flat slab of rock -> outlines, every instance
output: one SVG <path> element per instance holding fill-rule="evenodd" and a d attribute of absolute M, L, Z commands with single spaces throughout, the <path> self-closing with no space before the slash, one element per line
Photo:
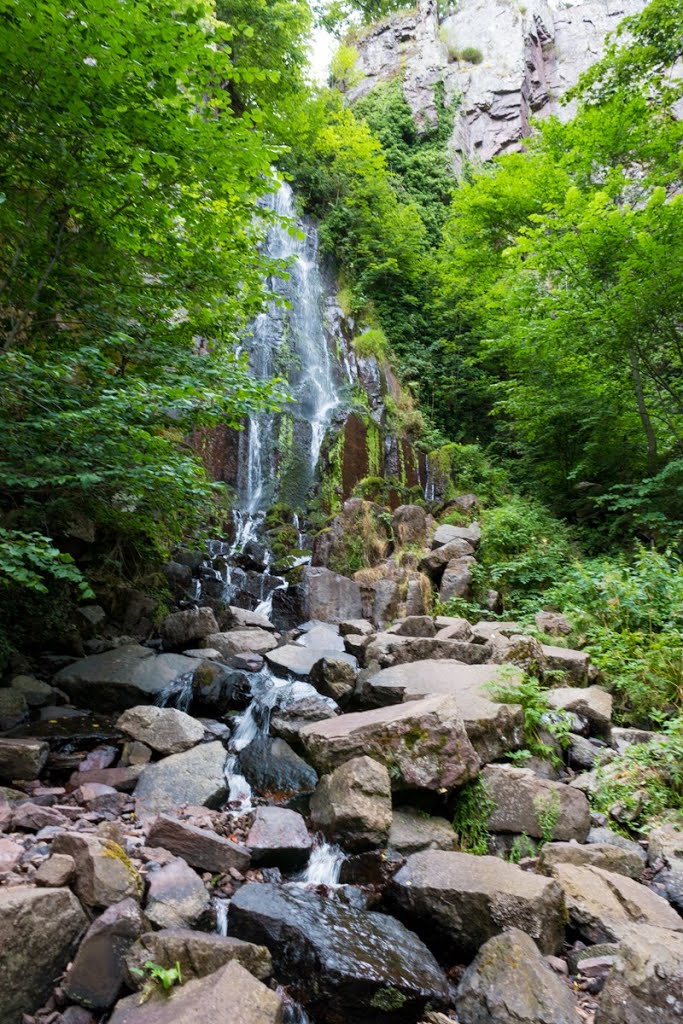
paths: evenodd
<path fill-rule="evenodd" d="M 94 1010 L 106 1010 L 116 1002 L 124 980 L 124 959 L 128 950 L 148 925 L 137 903 L 130 898 L 110 907 L 92 923 L 80 945 L 63 987 L 70 1000 Z"/>
<path fill-rule="evenodd" d="M 542 778 L 529 769 L 497 764 L 486 766 L 481 777 L 490 798 L 494 805 L 488 820 L 489 831 L 519 834 L 525 833 L 532 838 L 548 838 L 546 834 L 550 822 L 552 834 L 550 838 L 557 840 L 576 840 L 584 843 L 590 830 L 590 809 L 585 795 L 578 790 L 563 784 Z"/>
<path fill-rule="evenodd" d="M 286 870 L 293 870 L 302 866 L 307 862 L 312 844 L 312 840 L 302 816 L 295 811 L 274 806 L 266 806 L 257 808 L 255 816 L 246 841 L 255 864 L 266 866 L 276 866 Z"/>
<path fill-rule="evenodd" d="M 161 815 L 153 821 L 147 835 L 147 845 L 151 847 L 160 847 L 183 859 L 193 867 L 215 873 L 226 873 L 232 868 L 241 871 L 247 870 L 250 862 L 249 851 L 244 847 L 207 829 L 200 828 L 165 815 Z"/>
<path fill-rule="evenodd" d="M 576 866 L 564 863 L 555 865 L 553 874 L 563 889 L 572 927 L 589 943 L 617 942 L 627 926 L 634 924 L 644 924 L 677 932 L 683 932 L 683 920 L 665 899 L 630 878 L 595 867 Z"/>
<path fill-rule="evenodd" d="M 568 676 L 575 685 L 581 686 L 586 684 L 588 680 L 588 673 L 590 662 L 590 656 L 585 652 L 549 645 L 541 645 L 548 669 L 563 672 Z"/>
<path fill-rule="evenodd" d="M 450 822 L 443 818 L 430 816 L 410 808 L 398 808 L 393 811 L 393 816 L 388 841 L 390 847 L 404 854 L 410 854 L 426 849 L 455 850 L 458 838 Z"/>
<path fill-rule="evenodd" d="M 171 811 L 184 804 L 204 805 L 210 807 L 218 807 L 227 799 L 228 791 L 224 771 L 227 754 L 225 748 L 218 740 L 210 743 L 200 745 L 182 753 L 169 756 L 158 762 L 144 767 L 135 787 L 136 813 L 138 817 L 148 817 Z"/>
<path fill-rule="evenodd" d="M 487 688 L 501 677 L 501 667 L 496 665 L 469 665 L 452 661 L 426 660 L 384 669 L 368 678 L 363 684 L 363 695 L 367 703 L 381 705 L 421 698 L 426 695 L 447 694 L 456 700 L 469 738 L 483 763 L 500 758 L 506 753 L 523 746 L 523 711 L 519 705 L 497 703 Z M 518 671 L 520 681 L 523 674 Z"/>
<path fill-rule="evenodd" d="M 182 858 L 177 857 L 155 870 L 148 873 L 149 886 L 145 908 L 145 912 L 150 921 L 159 928 L 193 927 L 198 925 L 209 911 L 211 906 L 210 898 L 201 879 Z"/>
<path fill-rule="evenodd" d="M 452 788 L 463 784 L 477 773 L 480 761 L 468 738 L 456 701 L 448 697 L 430 697 L 418 701 L 346 715 L 305 726 L 298 735 L 315 767 L 321 772 L 327 773 L 347 761 L 365 754 L 385 765 L 396 788 L 422 788 L 429 789 Z"/>
<path fill-rule="evenodd" d="M 2 994 L 0 1000 L 0 1024 L 18 1024 L 24 1013 L 30 1014 L 42 1006 L 52 992 L 55 980 L 64 970 L 71 959 L 81 935 L 87 927 L 88 920 L 76 896 L 67 888 L 37 889 L 26 885 L 0 889 L 0 964 L 2 971 Z"/>
<path fill-rule="evenodd" d="M 344 651 L 344 642 L 338 625 L 313 620 L 300 626 L 301 634 L 294 643 L 312 649 L 317 649 L 325 651 Z"/>
<path fill-rule="evenodd" d="M 523 871 L 517 866 L 494 857 L 436 850 L 414 853 L 393 878 L 390 896 L 391 904 L 403 919 L 420 934 L 437 938 L 455 955 L 470 958 L 489 939 L 512 927 L 518 927 L 533 938 L 543 954 L 556 953 L 563 943 L 565 911 L 561 888 L 555 881 Z"/>
<path fill-rule="evenodd" d="M 498 635 L 505 637 L 509 637 L 523 632 L 521 625 L 513 621 L 480 621 L 472 626 L 472 634 L 475 642 L 484 643 L 490 640 L 493 636 Z"/>
<path fill-rule="evenodd" d="M 221 612 L 221 618 L 225 625 L 229 629 L 238 629 L 257 628 L 271 632 L 275 632 L 275 627 L 266 616 L 257 613 L 252 611 L 235 606 L 229 606 Z"/>
<path fill-rule="evenodd" d="M 461 979 L 456 998 L 458 1017 L 461 1024 L 578 1024 L 577 1003 L 570 989 L 551 968 L 531 938 L 516 927 L 486 942 Z"/>
<path fill-rule="evenodd" d="M 144 743 L 159 753 L 166 754 L 180 753 L 196 745 L 202 741 L 204 734 L 204 728 L 198 721 L 182 711 L 172 708 L 164 708 L 151 705 L 142 705 L 127 710 L 117 720 L 116 727 L 134 739 Z"/>
<path fill-rule="evenodd" d="M 358 664 L 354 656 L 332 648 L 326 649 L 305 647 L 298 644 L 289 644 L 266 653 L 266 661 L 275 674 L 286 678 L 292 676 L 302 678 L 309 677 L 316 664 L 325 658 L 336 659 L 347 662 L 354 670 Z"/>
<path fill-rule="evenodd" d="M 275 974 L 303 984 L 303 993 L 316 1020 L 324 1022 L 341 1019 L 365 1022 L 378 1019 L 378 1009 L 383 1008 L 382 1021 L 415 1021 L 428 1001 L 441 1005 L 447 998 L 446 979 L 431 953 L 416 936 L 396 920 L 384 914 L 362 911 L 293 885 L 279 886 L 255 883 L 244 886 L 233 896 L 228 925 L 231 934 L 267 946 L 272 952 Z M 393 1011 L 390 997 L 394 993 Z"/>
<path fill-rule="evenodd" d="M 473 547 L 477 546 L 481 538 L 481 531 L 478 523 L 473 523 L 468 527 L 461 527 L 444 524 L 437 527 L 432 537 L 431 545 L 432 549 L 436 549 L 455 540 L 464 540 Z"/>
<path fill-rule="evenodd" d="M 560 842 L 550 842 L 543 846 L 540 853 L 538 870 L 545 874 L 550 875 L 557 864 L 566 863 L 578 866 L 597 867 L 638 880 L 642 875 L 644 865 L 641 857 L 631 851 L 607 844 L 594 844 L 580 845 L 576 843 Z"/>
<path fill-rule="evenodd" d="M 16 780 L 24 780 L 31 781 L 38 778 L 46 764 L 50 747 L 45 741 L 27 738 L 0 738 L 0 779 L 9 782 Z"/>
<path fill-rule="evenodd" d="M 363 615 L 361 592 L 359 585 L 351 580 L 322 567 L 304 566 L 302 580 L 304 611 L 306 619 L 316 619 L 324 622 L 337 623 L 352 619 L 361 619 Z"/>
<path fill-rule="evenodd" d="M 170 990 L 168 994 L 156 994 L 141 1006 L 139 993 L 119 1001 L 110 1019 L 110 1024 L 196 1024 L 200 1022 L 215 1024 L 229 1020 L 230 1024 L 279 1024 L 282 1020 L 282 1001 L 280 996 L 254 977 L 234 960 L 209 976 L 191 980 Z"/>
<path fill-rule="evenodd" d="M 137 644 L 129 644 L 79 660 L 58 672 L 55 678 L 55 685 L 67 692 L 76 703 L 100 711 L 114 711 L 129 708 L 146 702 L 151 703 L 188 673 L 193 674 L 202 662 L 179 654 L 157 654 L 152 650 Z"/>
<path fill-rule="evenodd" d="M 168 968 L 179 962 L 184 981 L 207 976 L 234 960 L 260 980 L 266 980 L 272 974 L 272 962 L 270 952 L 263 946 L 259 946 L 234 938 L 182 928 L 176 928 L 144 933 L 131 947 L 125 956 L 126 979 L 130 988 L 139 989 L 145 984 L 145 972 L 138 974 L 135 969 L 142 970 L 148 960 Z"/>
<path fill-rule="evenodd" d="M 310 801 L 310 811 L 312 824 L 329 838 L 340 841 L 346 850 L 359 851 L 385 845 L 392 821 L 391 780 L 385 766 L 367 756 L 362 756 L 346 762 L 328 775 L 324 775 Z"/>
<path fill-rule="evenodd" d="M 91 908 L 106 908 L 129 897 L 140 898 L 142 893 L 142 881 L 137 871 L 120 846 L 113 841 L 96 836 L 91 833 L 66 832 L 56 836 L 52 844 L 52 853 L 69 855 L 75 863 L 74 890 L 81 901 Z"/>
<path fill-rule="evenodd" d="M 160 627 L 160 633 L 166 644 L 172 647 L 186 647 L 190 644 L 218 631 L 218 626 L 212 608 L 206 607 L 195 607 L 185 610 L 172 613 L 163 620 Z"/>
<path fill-rule="evenodd" d="M 208 635 L 203 642 L 206 647 L 218 650 L 222 658 L 229 662 L 233 657 L 247 653 L 263 655 L 277 646 L 277 641 L 271 632 L 260 628 L 248 628 L 215 633 Z"/>
<path fill-rule="evenodd" d="M 467 664 L 482 664 L 487 661 L 490 651 L 485 645 L 434 637 L 415 637 L 401 636 L 391 633 L 382 632 L 376 634 L 365 648 L 365 665 L 375 660 L 382 667 L 412 663 L 431 659 L 438 660 L 450 659 Z"/>

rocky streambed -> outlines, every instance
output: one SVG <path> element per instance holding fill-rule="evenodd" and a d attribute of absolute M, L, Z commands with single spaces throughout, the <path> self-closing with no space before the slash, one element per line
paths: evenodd
<path fill-rule="evenodd" d="M 415 614 L 379 615 L 388 575 L 375 574 L 372 599 L 353 581 L 320 566 L 304 568 L 299 598 L 307 620 L 279 631 L 261 612 L 237 607 L 191 607 L 172 613 L 148 642 L 97 634 L 86 658 L 40 661 L 40 674 L 20 673 L 1 691 L 0 782 L 0 1024 L 183 1024 L 189 1022 L 352 1024 L 447 1024 L 628 1024 L 678 1021 L 683 1014 L 683 835 L 670 825 L 654 830 L 647 846 L 612 832 L 587 801 L 597 757 L 649 737 L 612 727 L 610 698 L 585 654 L 523 636 L 517 624 Z M 531 661 L 552 680 L 549 704 L 569 721 L 570 743 L 555 763 L 536 759 L 520 767 L 512 755 L 524 745 L 523 708 L 494 699 L 491 688 L 503 669 L 508 684 Z M 478 540 L 476 528 L 442 527 L 427 534 L 420 572 L 439 574 L 438 586 L 458 589 L 468 573 Z M 452 822 L 468 827 L 485 834 L 489 853 L 476 856 Z M 562 625 L 548 616 L 540 619 L 551 633 Z"/>

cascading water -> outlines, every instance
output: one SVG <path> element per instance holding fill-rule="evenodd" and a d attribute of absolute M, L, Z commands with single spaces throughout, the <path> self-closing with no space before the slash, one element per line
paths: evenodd
<path fill-rule="evenodd" d="M 325 841 L 315 844 L 310 855 L 308 864 L 301 877 L 301 881 L 307 884 L 334 886 L 338 884 L 345 855 L 340 846 Z"/>

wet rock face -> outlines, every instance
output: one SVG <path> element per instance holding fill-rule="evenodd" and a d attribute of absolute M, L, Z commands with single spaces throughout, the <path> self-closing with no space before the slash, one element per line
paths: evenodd
<path fill-rule="evenodd" d="M 261 795 L 270 794 L 277 797 L 292 796 L 298 793 L 311 793 L 319 782 L 317 772 L 293 750 L 285 740 L 279 738 L 273 739 L 267 736 L 257 738 L 242 751 L 239 756 L 240 769 L 251 786 Z"/>
<path fill-rule="evenodd" d="M 264 947 L 247 943 L 235 938 L 195 931 L 184 928 L 172 928 L 143 934 L 131 947 L 125 957 L 126 981 L 130 988 L 141 988 L 144 983 L 144 964 L 150 960 L 163 966 L 179 963 L 184 981 L 209 975 L 234 960 L 260 980 L 266 980 L 272 973 L 271 953 Z"/>
<path fill-rule="evenodd" d="M 322 778 L 311 800 L 311 818 L 313 825 L 329 837 L 340 841 L 347 850 L 358 851 L 385 845 L 392 822 L 391 781 L 386 767 L 368 757 L 364 756 L 346 762 L 329 775 Z"/>
<path fill-rule="evenodd" d="M 418 124 L 435 124 L 438 116 L 434 86 L 444 84 L 446 103 L 461 96 L 451 141 L 456 172 L 466 160 L 486 161 L 503 152 L 520 149 L 530 132 L 530 117 L 553 114 L 566 121 L 575 107 L 559 105 L 559 99 L 600 55 L 606 36 L 627 15 L 642 10 L 646 0 L 625 0 L 618 4 L 597 0 L 561 5 L 553 0 L 533 0 L 527 5 L 511 5 L 502 0 L 463 0 L 455 11 L 440 20 L 436 0 L 420 0 L 417 13 L 399 14 L 368 32 L 355 44 L 360 54 L 358 66 L 365 76 L 348 93 L 352 100 L 367 94 L 374 87 L 403 73 L 404 93 Z M 479 64 L 458 59 L 459 53 L 468 48 L 481 53 Z"/>
<path fill-rule="evenodd" d="M 75 896 L 67 889 L 33 889 L 26 886 L 0 889 L 0 966 L 2 973 L 2 991 L 0 995 L 0 1024 L 17 1024 L 23 1013 L 30 1013 L 43 1003 L 52 990 L 54 980 L 64 970 L 76 947 L 77 942 L 87 925 L 87 918 Z"/>
<path fill-rule="evenodd" d="M 456 1004 L 461 1024 L 578 1024 L 576 1000 L 568 986 L 555 974 L 531 939 L 518 929 L 514 928 L 486 942 L 463 976 L 458 990 Z"/>
<path fill-rule="evenodd" d="M 276 975 L 290 978 L 302 986 L 301 995 L 317 1021 L 335 1022 L 342 1018 L 356 1023 L 416 1021 L 427 1003 L 444 1004 L 447 998 L 446 979 L 431 953 L 416 936 L 393 918 L 382 914 L 364 912 L 293 885 L 250 884 L 240 889 L 232 900 L 228 928 L 232 935 L 267 946 L 272 953 Z"/>

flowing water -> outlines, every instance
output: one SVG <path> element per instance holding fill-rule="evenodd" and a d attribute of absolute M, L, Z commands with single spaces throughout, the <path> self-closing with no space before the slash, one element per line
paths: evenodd
<path fill-rule="evenodd" d="M 308 864 L 301 876 L 301 881 L 307 884 L 334 886 L 338 884 L 345 855 L 340 846 L 323 841 L 315 844 L 310 855 Z"/>

